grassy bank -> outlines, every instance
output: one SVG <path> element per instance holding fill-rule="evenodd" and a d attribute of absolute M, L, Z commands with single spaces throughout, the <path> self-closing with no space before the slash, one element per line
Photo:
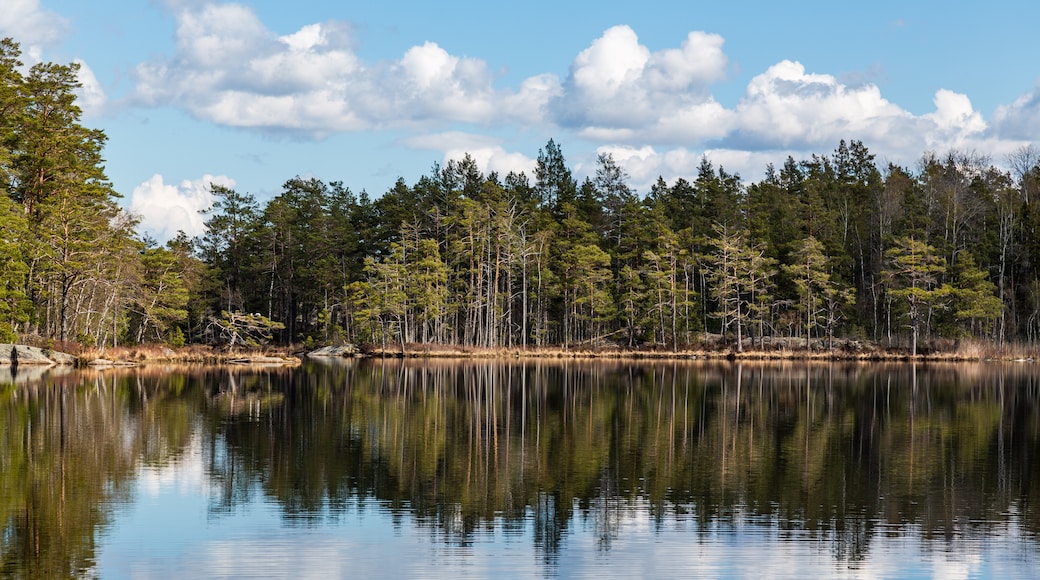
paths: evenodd
<path fill-rule="evenodd" d="M 258 350 L 229 349 L 202 345 L 191 345 L 175 349 L 165 345 L 151 344 L 100 349 L 91 347 L 82 347 L 72 344 L 62 351 L 75 355 L 78 366 L 94 366 L 138 364 L 163 364 L 170 363 L 212 365 L 227 364 L 299 364 L 300 358 L 294 355 L 291 348 L 266 348 Z"/>

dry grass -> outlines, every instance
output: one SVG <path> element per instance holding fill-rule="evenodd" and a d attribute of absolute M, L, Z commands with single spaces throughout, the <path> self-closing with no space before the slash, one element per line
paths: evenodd
<path fill-rule="evenodd" d="M 116 362 L 145 364 L 152 363 L 217 364 L 222 364 L 237 360 L 276 357 L 292 360 L 297 360 L 285 349 L 243 350 L 227 350 L 204 345 L 189 345 L 175 350 L 165 345 L 147 344 L 133 346 L 109 348 L 82 348 L 74 353 L 81 364 L 85 365 L 100 359 Z"/>
<path fill-rule="evenodd" d="M 751 360 L 770 361 L 801 360 L 880 361 L 903 361 L 915 359 L 906 345 L 889 347 L 864 341 L 836 339 L 830 348 L 825 341 L 814 341 L 807 349 L 803 339 L 775 339 L 747 345 L 738 353 L 733 344 L 694 345 L 677 349 L 659 346 L 635 348 L 622 348 L 614 346 L 540 347 L 505 347 L 489 348 L 413 343 L 383 347 L 371 344 L 360 346 L 362 356 L 393 358 L 483 358 L 660 359 Z M 927 342 L 920 345 L 916 360 L 944 361 L 1020 360 L 1040 360 L 1040 345 L 1014 344 L 1001 344 L 978 340 L 944 340 Z"/>
<path fill-rule="evenodd" d="M 998 343 L 990 341 L 970 340 L 962 340 L 956 345 L 955 354 L 959 357 L 972 360 L 1000 360 L 1019 361 L 1040 359 L 1040 345 L 1021 343 Z"/>

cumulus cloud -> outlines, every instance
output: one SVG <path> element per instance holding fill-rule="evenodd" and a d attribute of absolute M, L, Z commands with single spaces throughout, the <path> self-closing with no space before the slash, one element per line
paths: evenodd
<path fill-rule="evenodd" d="M 808 70 L 799 62 L 784 59 L 751 78 L 738 104 L 728 108 L 715 99 L 712 88 L 726 80 L 730 67 L 721 35 L 691 31 L 674 46 L 651 51 L 628 25 L 610 27 L 575 56 L 564 78 L 552 72 L 530 76 L 509 87 L 496 86 L 496 75 L 483 59 L 452 54 L 432 39 L 409 47 L 394 60 L 367 63 L 357 55 L 352 28 L 344 22 L 310 23 L 287 35 L 276 35 L 248 6 L 200 0 L 166 2 L 176 17 L 176 53 L 138 65 L 132 102 L 144 106 L 174 106 L 210 123 L 318 138 L 339 132 L 393 130 L 424 135 L 402 141 L 409 147 L 439 151 L 447 160 L 468 152 L 488 171 L 532 170 L 531 158 L 510 152 L 505 140 L 476 140 L 473 127 L 524 128 L 535 127 L 612 147 L 631 175 L 649 184 L 658 175 L 691 175 L 703 154 L 734 171 L 759 174 L 768 162 L 781 163 L 788 154 L 798 158 L 830 150 L 842 139 L 861 140 L 881 158 L 910 164 L 925 151 L 980 147 L 998 153 L 1018 146 L 1040 132 L 1040 88 L 996 112 L 989 124 L 965 95 L 943 89 L 934 94 L 935 111 L 917 116 L 885 98 L 877 84 Z"/>
<path fill-rule="evenodd" d="M 640 43 L 635 32 L 629 26 L 616 26 L 609 29 L 575 58 L 561 94 L 552 101 L 553 119 L 563 126 L 576 129 L 583 137 L 627 142 L 650 138 L 658 142 L 711 139 L 725 134 L 732 122 L 732 114 L 716 102 L 710 92 L 711 83 L 724 79 L 728 60 L 722 49 L 722 36 L 691 31 L 678 49 L 668 49 L 653 53 Z"/>
<path fill-rule="evenodd" d="M 40 56 L 41 46 L 54 43 L 60 39 L 68 27 L 68 22 L 63 18 L 41 7 L 39 0 L 5 0 L 3 8 L 0 12 L 0 37 L 10 37 L 22 44 L 22 49 L 27 61 L 37 62 L 41 60 Z"/>
<path fill-rule="evenodd" d="M 981 115 L 975 111 L 968 96 L 942 89 L 935 94 L 933 101 L 937 111 L 922 116 L 927 143 L 932 146 L 928 149 L 941 147 L 956 148 L 968 146 L 989 128 Z"/>
<path fill-rule="evenodd" d="M 236 183 L 230 177 L 206 175 L 194 180 L 183 180 L 178 185 L 165 184 L 163 176 L 156 174 L 133 189 L 129 205 L 129 211 L 141 219 L 140 228 L 161 243 L 175 237 L 178 231 L 182 231 L 191 237 L 203 234 L 205 230 L 203 212 L 211 206 L 213 201 L 210 189 L 211 183 L 233 188 Z"/>
<path fill-rule="evenodd" d="M 442 162 L 446 164 L 449 160 L 462 160 L 467 153 L 485 175 L 496 171 L 501 178 L 512 172 L 526 174 L 532 176 L 536 164 L 535 160 L 521 153 L 507 151 L 500 143 L 498 139 L 482 135 L 460 132 L 444 132 L 413 137 L 404 141 L 407 146 L 414 149 L 426 149 L 443 152 Z"/>
<path fill-rule="evenodd" d="M 702 159 L 707 158 L 716 169 L 723 168 L 730 174 L 739 175 L 745 181 L 759 180 L 768 164 L 780 165 L 790 152 L 772 150 L 758 152 L 754 151 L 725 149 L 710 149 L 696 150 L 680 147 L 660 151 L 650 146 L 633 147 L 625 146 L 604 146 L 597 149 L 597 153 L 610 153 L 618 164 L 624 167 L 630 178 L 629 185 L 642 195 L 647 194 L 660 176 L 671 186 L 680 177 L 690 180 L 694 179 Z"/>
<path fill-rule="evenodd" d="M 1017 99 L 1009 105 L 1003 105 L 997 108 L 992 119 L 992 130 L 1000 136 L 1011 139 L 1017 139 L 1034 140 L 1040 133 L 1040 82 L 1033 90 Z"/>
<path fill-rule="evenodd" d="M 520 153 L 507 151 L 500 145 L 474 148 L 447 150 L 444 157 L 445 161 L 452 159 L 460 159 L 467 153 L 471 156 L 485 175 L 495 171 L 502 179 L 511 172 L 518 173 L 524 173 L 529 177 L 533 176 L 536 163 L 534 159 Z"/>
<path fill-rule="evenodd" d="M 734 135 L 747 148 L 798 148 L 834 145 L 839 139 L 851 137 L 866 140 L 882 138 L 906 130 L 905 126 L 912 121 L 912 115 L 882 97 L 877 85 L 848 86 L 831 75 L 808 73 L 800 63 L 785 60 L 774 65 L 750 81 L 745 96 L 737 106 L 735 112 L 737 119 Z"/>
<path fill-rule="evenodd" d="M 102 87 L 91 68 L 83 61 L 78 59 L 73 62 L 79 65 L 78 78 L 81 86 L 77 91 L 77 102 L 84 114 L 88 116 L 100 114 L 107 100 L 105 92 Z"/>
<path fill-rule="evenodd" d="M 535 121 L 547 100 L 558 91 L 552 78 L 537 77 L 522 83 L 517 91 L 496 91 L 485 61 L 452 55 L 433 41 L 409 48 L 397 61 L 366 65 L 354 53 L 350 26 L 340 22 L 310 24 L 291 34 L 279 37 L 264 26 L 250 8 L 234 4 L 174 4 L 177 20 L 177 52 L 173 57 L 145 62 L 136 68 L 135 104 L 150 106 L 171 105 L 181 107 L 200 119 L 230 126 L 294 132 L 321 138 L 333 132 L 458 123 L 486 123 L 509 120 Z"/>
<path fill-rule="evenodd" d="M 726 108 L 712 97 L 712 86 L 725 78 L 727 63 L 721 36 L 692 31 L 679 48 L 652 52 L 640 43 L 633 29 L 619 25 L 606 31 L 575 58 L 561 94 L 551 101 L 554 122 L 587 140 L 641 152 L 628 160 L 634 177 L 653 167 L 664 170 L 694 161 L 694 168 L 702 155 L 716 156 L 742 168 L 767 158 L 780 163 L 788 154 L 798 158 L 831 150 L 840 140 L 859 139 L 884 157 L 900 163 L 910 163 L 926 151 L 979 148 L 1000 153 L 1012 150 L 1035 136 L 1040 126 L 1040 89 L 997 111 L 992 128 L 965 95 L 942 89 L 934 95 L 935 111 L 917 116 L 885 98 L 876 83 L 843 81 L 838 76 L 807 71 L 800 62 L 782 60 L 750 79 L 743 97 L 734 108 Z M 651 155 L 649 145 L 659 149 Z"/>

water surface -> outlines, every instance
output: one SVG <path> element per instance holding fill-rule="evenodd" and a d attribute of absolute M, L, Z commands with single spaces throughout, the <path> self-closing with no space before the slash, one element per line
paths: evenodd
<path fill-rule="evenodd" d="M 1040 570 L 1040 367 L 1020 364 L 696 364 L 692 363 L 336 361 L 293 369 L 150 368 L 0 377 L 0 575 L 18 577 L 182 578 L 187 577 L 843 577 L 1030 578 Z"/>

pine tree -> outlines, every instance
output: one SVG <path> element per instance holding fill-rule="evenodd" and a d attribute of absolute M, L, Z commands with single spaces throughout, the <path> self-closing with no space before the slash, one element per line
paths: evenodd
<path fill-rule="evenodd" d="M 19 147 L 20 129 L 24 122 L 27 106 L 24 90 L 24 80 L 20 71 L 23 63 L 19 60 L 21 52 L 19 45 L 9 38 L 2 38 L 0 42 L 0 185 L 5 193 L 13 193 L 16 183 L 15 157 Z"/>
<path fill-rule="evenodd" d="M 840 284 L 833 278 L 822 243 L 810 235 L 792 254 L 792 263 L 783 267 L 784 272 L 791 278 L 796 288 L 799 299 L 798 310 L 803 313 L 806 342 L 806 348 L 810 348 L 813 328 L 824 325 L 829 339 L 833 337 L 834 326 L 841 317 L 842 307 L 853 302 L 853 294 L 851 289 Z"/>
<path fill-rule="evenodd" d="M 416 323 L 420 326 L 417 338 L 422 342 L 427 343 L 435 340 L 442 341 L 444 337 L 449 304 L 448 279 L 448 269 L 441 257 L 437 241 L 429 238 L 422 238 L 411 252 L 407 265 L 408 280 L 407 284 L 408 302 L 414 307 Z"/>
<path fill-rule="evenodd" d="M 888 282 L 889 292 L 894 299 L 902 303 L 911 333 L 911 354 L 916 357 L 919 337 L 922 323 L 927 317 L 931 310 L 939 306 L 944 297 L 948 294 L 947 290 L 939 286 L 939 278 L 946 270 L 945 260 L 938 255 L 934 247 L 913 238 L 905 237 L 897 240 L 893 246 L 886 252 L 887 266 L 884 275 Z"/>
<path fill-rule="evenodd" d="M 75 335 L 90 332 L 88 328 L 73 329 L 78 323 L 90 323 L 89 317 L 80 321 L 80 315 L 87 313 L 74 305 L 74 298 L 79 305 L 99 280 L 98 264 L 113 264 L 118 277 L 118 258 L 105 260 L 106 252 L 118 257 L 129 248 L 130 228 L 112 228 L 119 210 L 115 203 L 116 195 L 105 175 L 101 153 L 106 138 L 103 132 L 83 127 L 79 122 L 81 111 L 75 103 L 79 66 L 42 63 L 32 67 L 24 81 L 25 114 L 19 127 L 14 164 L 12 198 L 21 203 L 29 222 L 32 244 L 28 247 L 29 279 L 32 300 L 46 307 L 40 309 L 45 333 L 64 341 Z"/>
<path fill-rule="evenodd" d="M 12 202 L 5 196 L 0 195 L 0 264 L 4 264 L 0 271 L 0 343 L 16 343 L 18 329 L 29 321 L 32 310 L 32 304 L 25 292 L 27 277 L 29 269 L 23 258 L 23 249 L 29 229 L 20 206 Z"/>
<path fill-rule="evenodd" d="M 170 330 L 188 319 L 187 307 L 189 298 L 189 290 L 183 278 L 183 265 L 177 253 L 166 248 L 146 248 L 140 253 L 141 273 L 141 281 L 136 299 L 136 308 L 139 318 L 135 340 L 139 343 L 147 337 L 161 342 L 171 338 Z"/>
<path fill-rule="evenodd" d="M 776 260 L 766 257 L 763 246 L 750 244 L 747 230 L 742 228 L 728 228 L 718 223 L 715 227 L 716 237 L 710 240 L 713 250 L 709 257 L 708 279 L 713 283 L 713 296 L 717 304 L 716 316 L 722 320 L 723 334 L 731 325 L 735 330 L 737 351 L 742 353 L 744 334 L 757 324 L 760 336 L 769 310 Z"/>
<path fill-rule="evenodd" d="M 558 215 L 564 204 L 574 202 L 577 194 L 577 184 L 565 162 L 562 149 L 550 138 L 544 150 L 539 149 L 535 171 L 535 184 L 534 188 L 538 195 L 542 206 L 549 209 Z"/>
<path fill-rule="evenodd" d="M 988 330 L 993 333 L 993 323 L 1000 318 L 1004 309 L 1002 300 L 996 295 L 996 285 L 987 278 L 986 273 L 977 266 L 973 255 L 967 251 L 959 253 L 952 269 L 951 311 L 962 332 L 968 335 L 975 336 L 983 335 Z"/>
<path fill-rule="evenodd" d="M 211 216 L 206 222 L 206 232 L 200 243 L 200 249 L 205 260 L 212 267 L 217 301 L 216 310 L 241 311 L 246 309 L 245 284 L 249 274 L 250 261 L 256 241 L 254 235 L 259 221 L 259 207 L 252 194 L 242 194 L 233 189 L 217 184 L 211 184 L 210 189 L 215 200 L 207 212 Z"/>

